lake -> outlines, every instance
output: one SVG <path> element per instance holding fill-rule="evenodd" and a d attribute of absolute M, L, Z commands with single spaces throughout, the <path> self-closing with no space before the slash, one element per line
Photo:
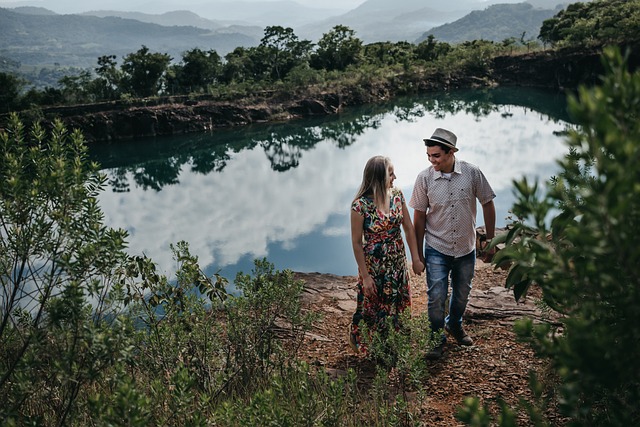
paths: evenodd
<path fill-rule="evenodd" d="M 561 133 L 570 125 L 564 94 L 524 88 L 499 88 L 488 90 L 470 90 L 397 99 L 386 104 L 349 108 L 335 116 L 249 126 L 200 134 L 95 144 L 90 147 L 90 158 L 99 162 L 110 183 L 99 199 L 108 226 L 129 230 L 129 251 L 133 254 L 146 254 L 158 264 L 160 271 L 172 275 L 176 267 L 168 245 L 186 240 L 208 275 L 218 272 L 232 281 L 238 271 L 251 273 L 254 259 L 266 257 L 277 269 L 350 275 L 358 274 L 350 243 L 349 212 L 351 201 L 361 181 L 363 168 L 369 157 L 379 154 L 389 156 L 394 164 L 397 177 L 395 183 L 409 200 L 416 175 L 428 165 L 423 139 L 431 135 L 435 127 L 444 127 L 457 134 L 459 151 L 455 156 L 480 166 L 496 192 L 497 226 L 505 227 L 513 201 L 512 180 L 525 176 L 545 181 L 557 172 L 557 161 L 567 150 Z M 483 224 L 480 208 L 478 226 Z"/>

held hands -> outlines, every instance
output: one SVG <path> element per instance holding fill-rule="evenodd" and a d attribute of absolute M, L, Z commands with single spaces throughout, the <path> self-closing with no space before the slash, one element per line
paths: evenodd
<path fill-rule="evenodd" d="M 424 270 L 425 270 L 425 266 L 423 262 L 419 259 L 413 259 L 412 262 L 412 266 L 413 272 L 417 275 L 421 275 Z"/>

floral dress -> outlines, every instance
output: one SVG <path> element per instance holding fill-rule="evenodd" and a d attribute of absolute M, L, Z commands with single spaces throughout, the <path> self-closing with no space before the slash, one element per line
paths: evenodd
<path fill-rule="evenodd" d="M 358 325 L 363 320 L 370 331 L 376 330 L 384 323 L 387 316 L 393 316 L 394 320 L 411 304 L 411 299 L 408 279 L 409 277 L 404 244 L 401 232 L 401 228 L 403 220 L 403 211 L 404 197 L 400 189 L 393 188 L 391 192 L 389 213 L 387 214 L 377 209 L 372 199 L 364 196 L 353 202 L 351 209 L 364 217 L 364 234 L 363 245 L 367 269 L 376 286 L 377 295 L 373 297 L 365 297 L 363 291 L 363 280 L 360 273 L 358 277 L 357 290 L 357 307 L 352 321 L 351 332 L 355 337 L 358 348 L 366 350 L 361 340 Z"/>

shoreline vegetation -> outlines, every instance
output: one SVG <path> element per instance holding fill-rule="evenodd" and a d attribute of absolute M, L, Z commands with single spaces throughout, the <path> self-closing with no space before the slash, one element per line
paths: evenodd
<path fill-rule="evenodd" d="M 541 50 L 532 52 L 488 57 L 477 67 L 465 62 L 446 68 L 443 67 L 418 65 L 400 69 L 384 67 L 367 74 L 356 69 L 343 71 L 334 81 L 309 84 L 274 84 L 268 91 L 258 85 L 237 87 L 230 85 L 217 93 L 151 97 L 84 104 L 45 107 L 20 111 L 19 116 L 26 124 L 37 120 L 50 129 L 54 120 L 60 119 L 69 129 L 80 129 L 88 142 L 106 142 L 167 135 L 207 132 L 220 128 L 267 122 L 294 120 L 298 118 L 338 114 L 346 107 L 383 102 L 399 96 L 471 88 L 489 88 L 499 86 L 518 86 L 535 87 L 563 91 L 574 91 L 580 84 L 595 85 L 603 71 L 601 60 L 602 46 Z M 628 46 L 630 68 L 635 69 L 640 65 L 640 49 L 636 42 Z M 0 116 L 0 126 L 7 121 L 7 114 Z"/>

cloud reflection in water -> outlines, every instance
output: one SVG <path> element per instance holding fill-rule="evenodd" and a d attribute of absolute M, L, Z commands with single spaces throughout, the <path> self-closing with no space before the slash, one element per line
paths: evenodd
<path fill-rule="evenodd" d="M 316 137 L 325 133 L 320 125 L 302 131 L 318 140 L 302 148 L 270 137 L 271 141 L 257 140 L 238 151 L 226 149 L 224 166 L 208 173 L 195 173 L 193 158 L 178 166 L 177 183 L 162 186 L 159 191 L 145 190 L 142 186 L 130 184 L 128 192 L 105 191 L 99 198 L 108 225 L 129 230 L 130 252 L 148 254 L 166 273 L 173 273 L 174 267 L 168 245 L 185 239 L 210 274 L 221 268 L 232 273 L 233 265 L 246 258 L 283 258 L 275 267 L 317 271 L 312 261 L 287 265 L 286 257 L 293 252 L 308 253 L 308 246 L 321 243 L 325 259 L 318 263 L 325 273 L 355 274 L 355 263 L 350 252 L 348 207 L 361 179 L 362 170 L 368 158 L 379 153 L 392 158 L 397 174 L 396 186 L 401 188 L 408 200 L 417 173 L 428 165 L 422 139 L 430 135 L 436 127 L 446 127 L 458 135 L 458 157 L 480 166 L 498 195 L 496 200 L 498 225 L 503 226 L 512 201 L 512 180 L 524 175 L 545 180 L 556 171 L 556 160 L 566 151 L 561 139 L 553 133 L 563 130 L 566 123 L 525 107 L 507 105 L 482 115 L 476 115 L 461 111 L 443 115 L 426 111 L 408 119 L 399 120 L 397 115 L 389 113 L 374 116 L 375 126 L 362 128 L 344 143 Z M 134 167 L 124 173 L 124 179 L 134 181 Z M 115 169 L 106 169 L 107 174 L 116 174 Z"/>

